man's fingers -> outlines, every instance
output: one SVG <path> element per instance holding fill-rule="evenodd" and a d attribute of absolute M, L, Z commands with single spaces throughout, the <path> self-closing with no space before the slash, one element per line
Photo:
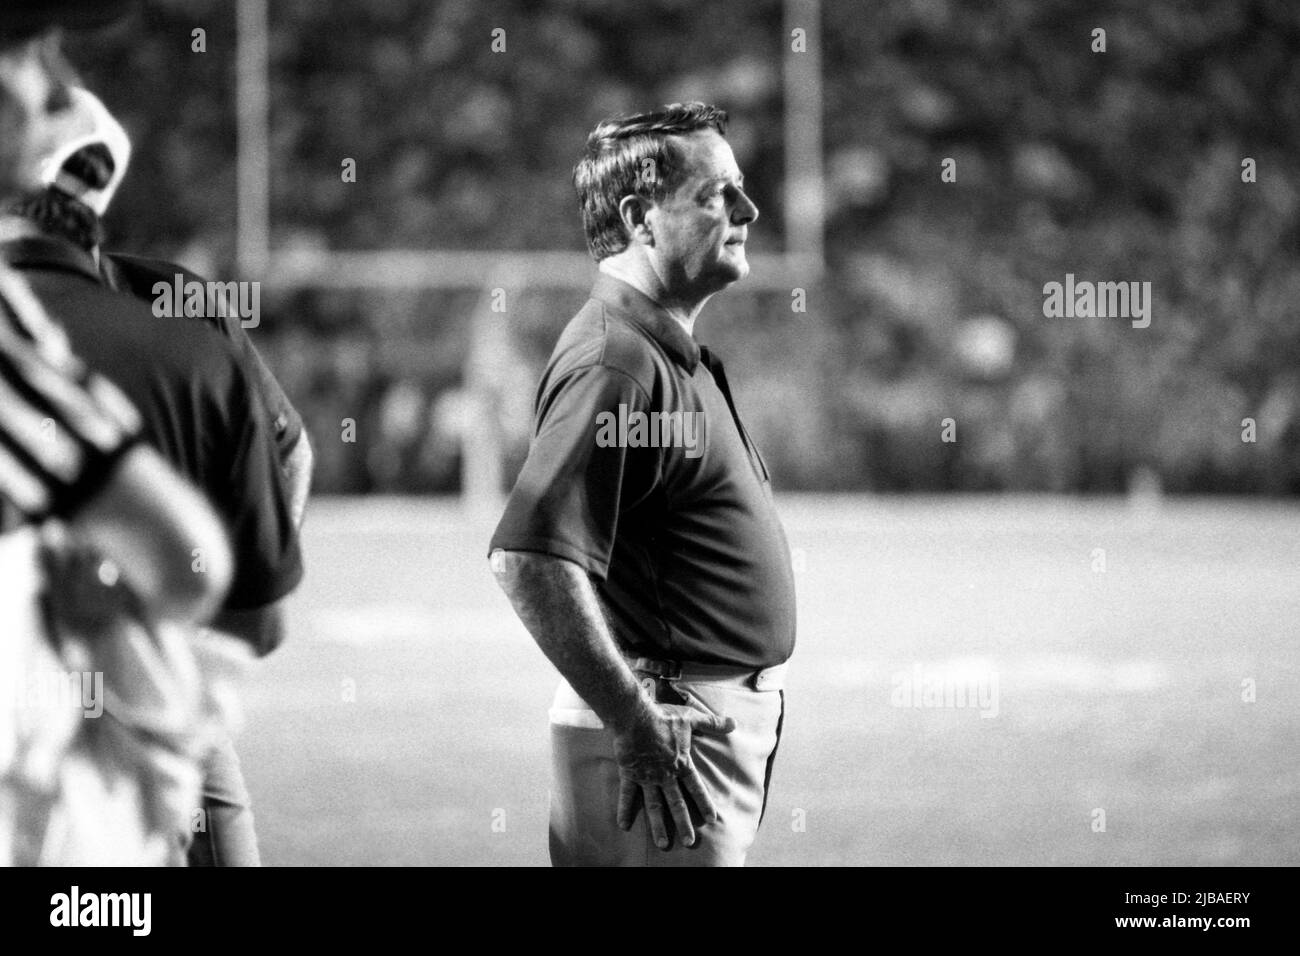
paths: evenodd
<path fill-rule="evenodd" d="M 693 846 L 695 842 L 695 833 L 690 817 L 689 809 L 676 780 L 669 780 L 661 788 L 678 834 L 684 846 Z M 694 772 L 693 767 L 690 772 Z"/>
<path fill-rule="evenodd" d="M 692 731 L 696 733 L 705 733 L 721 735 L 729 734 L 734 730 L 736 725 L 734 719 L 707 713 L 694 711 L 689 714 L 688 718 Z"/>
<path fill-rule="evenodd" d="M 680 782 L 694 803 L 702 818 L 702 825 L 708 825 L 717 822 L 719 815 L 714 802 L 696 768 L 692 765 L 687 771 L 679 776 Z"/>
<path fill-rule="evenodd" d="M 637 801 L 642 789 L 637 784 L 623 776 L 620 780 L 620 786 L 616 821 L 619 828 L 625 831 L 629 830 L 634 822 L 637 810 Z"/>
<path fill-rule="evenodd" d="M 669 839 L 664 816 L 664 798 L 660 787 L 652 784 L 642 785 L 642 792 L 645 804 L 645 811 L 654 841 L 661 850 L 667 850 L 669 846 Z"/>

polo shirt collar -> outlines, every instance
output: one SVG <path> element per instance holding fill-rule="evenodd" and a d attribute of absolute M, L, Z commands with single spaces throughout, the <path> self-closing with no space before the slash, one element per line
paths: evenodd
<path fill-rule="evenodd" d="M 92 254 L 70 242 L 49 236 L 38 229 L 25 229 L 7 219 L 0 223 L 0 258 L 9 266 L 20 269 L 60 269 L 79 274 L 98 283 L 102 280 Z"/>
<path fill-rule="evenodd" d="M 641 327 L 680 365 L 693 374 L 700 361 L 701 349 L 692 336 L 662 307 L 633 286 L 605 273 L 599 273 L 590 296 Z"/>

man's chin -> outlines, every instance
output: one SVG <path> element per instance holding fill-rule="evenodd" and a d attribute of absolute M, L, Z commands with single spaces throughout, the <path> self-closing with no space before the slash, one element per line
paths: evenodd
<path fill-rule="evenodd" d="M 728 284 L 738 281 L 746 277 L 751 270 L 743 247 L 737 247 L 734 255 L 729 257 L 729 261 L 725 263 L 724 268 L 721 270 L 726 277 Z"/>
<path fill-rule="evenodd" d="M 747 276 L 749 272 L 749 266 L 742 251 L 739 256 L 731 256 L 722 261 L 717 261 L 708 269 L 697 275 L 692 284 L 697 291 L 706 295 L 717 294 Z"/>

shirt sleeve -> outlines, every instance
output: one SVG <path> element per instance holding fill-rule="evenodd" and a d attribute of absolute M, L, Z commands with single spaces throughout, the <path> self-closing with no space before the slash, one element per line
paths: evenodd
<path fill-rule="evenodd" d="M 265 411 L 253 393 L 251 384 L 242 374 L 235 376 L 223 408 L 212 408 L 212 412 L 224 417 L 221 463 L 204 474 L 209 497 L 225 519 L 235 554 L 234 578 L 224 607 L 230 610 L 249 610 L 272 603 L 292 591 L 302 579 L 303 568 L 298 537 L 290 512 L 290 499 Z"/>
<path fill-rule="evenodd" d="M 535 433 L 527 457 L 490 545 L 490 552 L 498 549 L 542 553 L 572 561 L 601 581 L 606 577 L 622 514 L 649 495 L 660 482 L 661 449 L 634 446 L 620 426 L 633 412 L 648 413 L 650 402 L 643 388 L 622 371 L 598 365 L 580 368 L 559 379 L 539 399 Z"/>
<path fill-rule="evenodd" d="M 282 465 L 287 462 L 289 456 L 301 436 L 303 429 L 302 418 L 291 402 L 238 320 L 226 320 L 224 331 L 234 344 L 242 365 L 247 373 L 266 409 Z"/>

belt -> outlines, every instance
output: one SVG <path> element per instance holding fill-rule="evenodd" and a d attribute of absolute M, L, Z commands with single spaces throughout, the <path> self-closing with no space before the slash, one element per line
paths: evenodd
<path fill-rule="evenodd" d="M 628 658 L 628 663 L 633 671 L 669 681 L 723 684 L 744 687 L 758 691 L 776 691 L 783 690 L 788 663 L 762 668 L 688 662 L 668 661 L 644 657 Z"/>

